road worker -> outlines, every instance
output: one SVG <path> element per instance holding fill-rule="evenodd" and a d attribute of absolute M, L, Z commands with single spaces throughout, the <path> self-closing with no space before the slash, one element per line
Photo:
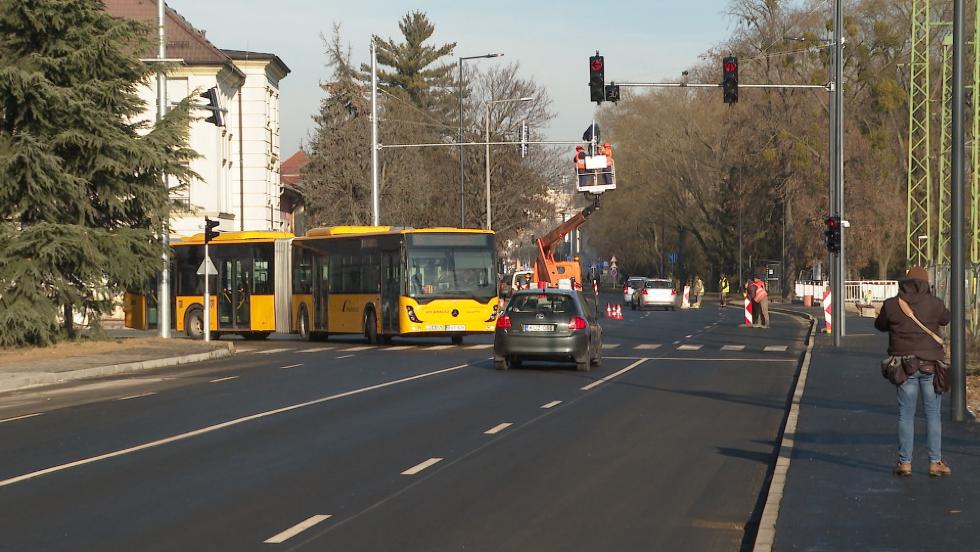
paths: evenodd
<path fill-rule="evenodd" d="M 719 282 L 720 299 L 720 303 L 722 307 L 726 306 L 727 300 L 727 295 L 730 291 L 730 287 L 727 278 L 724 274 L 721 274 Z"/>
<path fill-rule="evenodd" d="M 613 183 L 614 167 L 614 163 L 611 144 L 607 143 L 603 143 L 598 148 L 598 154 L 606 156 L 606 168 L 603 174 L 604 185 L 611 186 Z"/>
<path fill-rule="evenodd" d="M 573 160 L 574 161 L 578 178 L 579 187 L 584 187 L 589 185 L 589 175 L 586 169 L 586 165 L 585 160 L 586 154 L 583 146 L 576 146 L 575 153 Z"/>

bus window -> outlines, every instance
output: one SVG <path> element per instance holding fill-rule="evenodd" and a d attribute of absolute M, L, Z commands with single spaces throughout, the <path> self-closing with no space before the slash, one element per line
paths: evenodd
<path fill-rule="evenodd" d="M 298 248 L 293 248 L 293 289 L 295 294 L 307 294 L 312 293 L 313 277 L 313 271 L 312 258 L 309 252 Z"/>
<path fill-rule="evenodd" d="M 256 246 L 254 252 L 254 257 L 252 271 L 252 276 L 253 294 L 260 295 L 270 295 L 274 293 L 273 285 L 272 266 L 272 248 L 265 246 Z"/>

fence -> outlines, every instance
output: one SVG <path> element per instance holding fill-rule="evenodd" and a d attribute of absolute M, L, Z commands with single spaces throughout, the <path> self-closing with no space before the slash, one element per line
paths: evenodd
<path fill-rule="evenodd" d="M 869 299 L 873 302 L 881 302 L 888 298 L 893 297 L 898 294 L 898 282 L 893 280 L 861 280 L 857 281 L 844 281 L 844 301 L 854 303 L 864 303 Z M 829 288 L 829 281 L 798 281 L 795 286 L 794 293 L 796 300 L 801 300 L 806 296 L 812 296 L 814 304 L 821 304 L 825 290 Z"/>

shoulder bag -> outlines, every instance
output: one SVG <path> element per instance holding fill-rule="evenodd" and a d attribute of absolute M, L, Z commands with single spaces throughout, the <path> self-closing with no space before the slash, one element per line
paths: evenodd
<path fill-rule="evenodd" d="M 943 360 L 935 361 L 935 367 L 933 383 L 935 391 L 940 394 L 949 390 L 948 376 L 949 363 Z M 944 342 L 943 338 L 934 333 L 917 319 L 910 305 L 904 299 L 898 298 L 898 303 L 902 311 L 928 335 L 935 341 L 945 350 Z"/>

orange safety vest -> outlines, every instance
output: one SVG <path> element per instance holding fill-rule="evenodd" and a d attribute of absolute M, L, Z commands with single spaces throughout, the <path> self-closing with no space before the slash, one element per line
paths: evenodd
<path fill-rule="evenodd" d="M 585 155 L 583 150 L 577 150 L 575 155 L 573 159 L 574 160 L 576 169 L 585 170 L 586 166 L 585 159 Z"/>
<path fill-rule="evenodd" d="M 605 155 L 607 159 L 607 166 L 611 168 L 614 164 L 612 151 L 611 144 L 605 143 L 600 145 L 598 149 L 600 155 Z"/>
<path fill-rule="evenodd" d="M 761 302 L 761 300 L 767 298 L 768 294 L 765 288 L 765 283 L 757 278 L 753 283 L 755 286 L 755 293 L 754 300 L 757 302 Z"/>

